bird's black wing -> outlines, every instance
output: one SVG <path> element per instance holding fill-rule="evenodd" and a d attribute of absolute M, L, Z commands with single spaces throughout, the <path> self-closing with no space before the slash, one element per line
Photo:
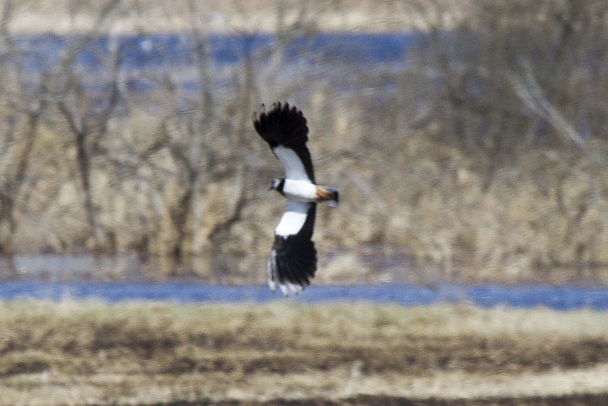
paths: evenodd
<path fill-rule="evenodd" d="M 289 292 L 297 293 L 310 284 L 310 280 L 314 277 L 317 267 L 317 259 L 316 250 L 312 238 L 316 213 L 316 203 L 301 203 L 290 201 L 284 214 L 275 230 L 275 238 L 268 264 L 268 283 L 273 292 L 278 286 L 286 296 Z"/>
<path fill-rule="evenodd" d="M 287 103 L 278 102 L 272 105 L 267 113 L 262 103 L 259 113 L 254 113 L 253 122 L 255 130 L 269 145 L 274 153 L 280 161 L 285 171 L 285 178 L 299 180 L 308 180 L 314 184 L 314 170 L 310 153 L 306 145 L 308 138 L 308 131 L 307 122 L 301 111 Z"/>

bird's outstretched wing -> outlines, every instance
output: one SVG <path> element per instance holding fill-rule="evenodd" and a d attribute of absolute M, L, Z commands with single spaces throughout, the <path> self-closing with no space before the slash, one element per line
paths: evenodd
<path fill-rule="evenodd" d="M 280 161 L 285 171 L 285 178 L 296 180 L 307 180 L 314 184 L 314 171 L 310 153 L 306 145 L 308 138 L 308 129 L 306 120 L 301 111 L 287 103 L 278 102 L 273 104 L 267 113 L 264 105 L 262 103 L 259 113 L 253 113 L 253 123 L 256 131 L 270 146 L 274 154 Z"/>
<path fill-rule="evenodd" d="M 268 283 L 273 293 L 279 287 L 284 295 L 301 291 L 306 286 L 310 284 L 310 279 L 314 277 L 317 266 L 316 250 L 312 238 L 316 213 L 316 203 L 300 203 L 289 200 L 286 211 L 275 229 L 275 239 L 268 262 Z"/>

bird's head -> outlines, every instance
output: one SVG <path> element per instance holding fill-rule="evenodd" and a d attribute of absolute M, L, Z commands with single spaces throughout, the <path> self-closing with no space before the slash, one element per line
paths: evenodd
<path fill-rule="evenodd" d="M 276 178 L 274 179 L 273 179 L 272 183 L 269 189 L 270 190 L 275 190 L 278 192 L 282 194 L 285 181 L 285 179 L 281 178 L 280 179 Z"/>

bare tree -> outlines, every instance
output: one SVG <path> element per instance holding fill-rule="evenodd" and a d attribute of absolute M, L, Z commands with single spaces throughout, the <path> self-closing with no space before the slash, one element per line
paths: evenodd
<path fill-rule="evenodd" d="M 590 164 L 590 169 L 587 173 L 591 180 L 589 183 L 592 191 L 588 197 L 579 201 L 572 216 L 564 200 L 564 185 L 568 175 L 576 175 L 575 170 L 570 170 L 568 174 L 561 177 L 557 189 L 558 206 L 568 223 L 568 232 L 564 233 L 565 245 L 572 245 L 573 236 L 582 225 L 582 220 L 588 209 L 591 202 L 598 207 L 606 206 L 608 197 L 600 176 L 608 169 L 608 157 L 602 149 L 594 148 L 590 145 L 592 137 L 584 137 L 574 128 L 557 108 L 550 103 L 535 77 L 530 62 L 525 59 L 522 64 L 523 75 L 518 75 L 513 73 L 507 74 L 514 91 L 521 100 L 524 106 L 534 115 L 550 124 L 558 134 L 564 138 L 567 142 L 571 142 L 586 158 Z M 587 244 L 578 243 L 576 250 L 576 263 L 582 276 L 586 264 L 584 258 L 589 257 L 590 245 L 593 245 L 593 241 L 588 241 Z M 601 223 L 597 225 L 603 230 L 608 229 L 608 214 L 604 213 L 601 217 Z"/>
<path fill-rule="evenodd" d="M 23 199 L 27 194 L 29 183 L 27 178 L 39 126 L 47 105 L 48 94 L 44 83 L 40 82 L 33 88 L 27 81 L 22 73 L 21 58 L 15 46 L 13 39 L 8 30 L 8 24 L 12 16 L 13 2 L 9 0 L 4 5 L 0 19 L 0 46 L 2 57 L 0 61 L 0 68 L 5 79 L 14 78 L 7 84 L 3 84 L 0 88 L 0 93 L 3 99 L 4 109 L 2 117 L 0 152 L 0 164 L 2 176 L 0 182 L 0 252 L 6 254 L 13 254 L 14 250 L 13 239 L 18 225 L 17 212 Z"/>
<path fill-rule="evenodd" d="M 92 28 L 92 33 L 77 40 L 67 49 L 59 68 L 53 78 L 54 92 L 58 110 L 65 120 L 72 135 L 76 153 L 77 171 L 84 198 L 84 205 L 88 223 L 94 240 L 94 249 L 99 250 L 104 246 L 104 238 L 97 219 L 92 181 L 92 173 L 94 157 L 104 155 L 103 140 L 108 133 L 108 123 L 120 100 L 119 74 L 121 59 L 121 47 L 116 43 L 109 47 L 109 55 L 102 55 L 99 59 L 105 61 L 102 90 L 91 90 L 91 77 L 84 74 L 84 70 L 78 66 L 77 59 L 84 52 L 94 52 L 89 46 L 95 38 L 94 33 L 99 33 L 111 13 L 119 5 L 119 0 L 110 0 L 101 10 Z"/>

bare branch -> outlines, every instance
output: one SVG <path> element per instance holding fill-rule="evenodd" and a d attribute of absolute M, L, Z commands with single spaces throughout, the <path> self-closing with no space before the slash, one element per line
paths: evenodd
<path fill-rule="evenodd" d="M 548 122 L 562 135 L 573 143 L 587 154 L 591 155 L 591 151 L 588 148 L 585 141 L 563 116 L 547 99 L 544 95 L 535 77 L 529 60 L 524 60 L 523 67 L 525 75 L 523 79 L 512 73 L 506 75 L 514 91 L 522 101 L 524 105 L 538 116 L 544 119 Z"/>

